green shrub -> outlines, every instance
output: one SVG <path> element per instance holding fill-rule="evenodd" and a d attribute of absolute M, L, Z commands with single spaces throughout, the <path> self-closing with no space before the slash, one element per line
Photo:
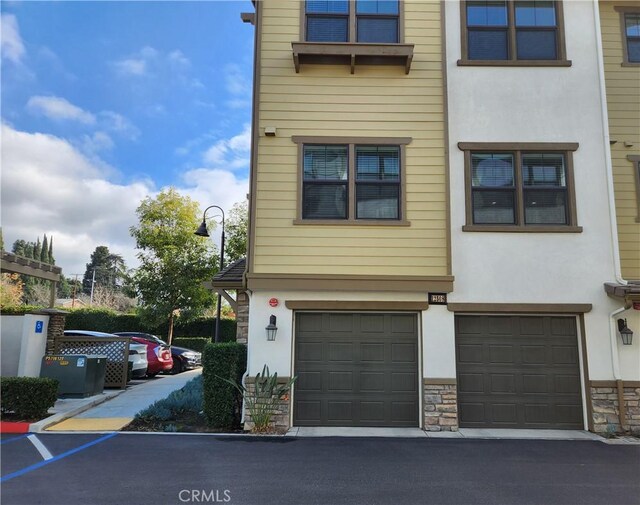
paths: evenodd
<path fill-rule="evenodd" d="M 210 338 L 204 337 L 174 337 L 172 344 L 179 347 L 183 347 L 189 349 L 202 353 L 207 343 L 211 342 Z"/>
<path fill-rule="evenodd" d="M 54 406 L 57 398 L 58 380 L 47 378 L 19 377 L 4 377 L 0 379 L 0 393 L 2 400 L 0 408 L 3 413 L 13 413 L 18 417 L 24 419 L 37 419 L 46 417 L 49 409 Z"/>
<path fill-rule="evenodd" d="M 143 332 L 157 335 L 161 338 L 166 338 L 168 334 L 168 325 L 164 324 L 157 327 L 145 325 L 138 314 L 122 314 L 112 310 L 101 308 L 81 308 L 70 310 L 65 321 L 65 329 L 69 329 L 98 331 L 110 333 L 122 331 Z M 203 337 L 211 340 L 214 334 L 215 324 L 215 318 L 208 317 L 194 320 L 190 322 L 184 322 L 177 321 L 174 328 L 174 335 L 187 335 L 191 337 Z M 235 341 L 236 329 L 236 321 L 231 319 L 221 319 L 221 341 Z"/>
<path fill-rule="evenodd" d="M 23 305 L 21 306 L 5 306 L 0 309 L 1 315 L 22 315 L 33 312 L 42 311 L 45 307 L 33 305 Z"/>
<path fill-rule="evenodd" d="M 225 382 L 225 379 L 239 383 L 246 368 L 247 358 L 246 345 L 233 342 L 226 343 L 210 343 L 206 345 L 202 357 L 203 367 L 204 411 L 207 422 L 213 428 L 231 429 L 240 426 L 242 395 L 232 384 Z"/>
<path fill-rule="evenodd" d="M 187 413 L 198 414 L 203 410 L 203 383 L 202 376 L 198 376 L 187 383 L 181 389 L 174 391 L 166 398 L 157 401 L 137 414 L 134 418 L 150 422 L 161 421 L 166 421 Z"/>

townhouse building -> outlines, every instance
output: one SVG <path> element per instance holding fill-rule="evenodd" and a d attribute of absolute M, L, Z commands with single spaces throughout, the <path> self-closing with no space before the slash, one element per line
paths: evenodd
<path fill-rule="evenodd" d="M 638 202 L 639 93 L 637 57 L 640 50 L 639 3 L 582 1 L 258 0 L 253 13 L 242 16 L 255 26 L 255 50 L 249 244 L 243 283 L 248 299 L 248 375 L 255 375 L 266 364 L 281 377 L 298 377 L 277 421 L 280 426 L 418 427 L 435 432 L 464 428 L 536 428 L 608 430 L 640 429 L 640 342 L 623 345 L 616 319 L 626 318 L 629 329 L 640 332 L 637 285 L 627 281 L 640 277 Z"/>

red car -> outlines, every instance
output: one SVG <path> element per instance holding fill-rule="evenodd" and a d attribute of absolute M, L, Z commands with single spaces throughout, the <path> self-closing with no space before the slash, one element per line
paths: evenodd
<path fill-rule="evenodd" d="M 118 332 L 117 335 L 130 337 L 133 342 L 147 345 L 147 358 L 148 364 L 147 373 L 147 377 L 151 378 L 156 376 L 159 372 L 170 371 L 173 367 L 173 360 L 170 347 L 159 344 L 137 336 L 133 333 L 123 332 Z"/>

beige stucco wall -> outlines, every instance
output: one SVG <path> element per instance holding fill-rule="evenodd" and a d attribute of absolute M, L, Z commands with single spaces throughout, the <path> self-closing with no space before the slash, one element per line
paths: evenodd
<path fill-rule="evenodd" d="M 381 275 L 447 275 L 446 187 L 444 145 L 443 86 L 441 66 L 440 1 L 404 1 L 405 43 L 415 43 L 414 58 L 408 76 L 402 66 L 357 66 L 353 76 L 348 65 L 303 65 L 297 75 L 294 70 L 291 42 L 300 40 L 300 9 L 304 4 L 298 1 L 268 0 L 263 3 L 260 86 L 259 93 L 259 129 L 255 220 L 256 228 L 253 272 L 258 273 Z M 412 137 L 413 141 L 406 147 L 406 218 L 411 226 L 293 225 L 297 212 L 298 170 L 297 147 L 290 138 L 296 135 L 382 137 Z M 277 137 L 264 137 L 264 126 L 277 127 Z"/>
<path fill-rule="evenodd" d="M 614 10 L 614 6 L 636 7 L 640 12 L 640 2 L 618 2 L 600 1 L 600 12 L 610 135 L 611 141 L 616 141 L 611 148 L 622 273 L 623 277 L 629 279 L 640 279 L 640 190 L 636 183 L 633 163 L 626 158 L 630 155 L 640 156 L 640 66 L 622 66 L 623 58 L 623 38 L 620 12 Z"/>

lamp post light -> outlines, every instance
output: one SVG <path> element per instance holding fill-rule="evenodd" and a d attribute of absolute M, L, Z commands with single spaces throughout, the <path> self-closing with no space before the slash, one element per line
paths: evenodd
<path fill-rule="evenodd" d="M 206 220 L 206 214 L 208 210 L 214 208 L 219 210 L 222 216 L 222 226 L 221 241 L 220 258 L 219 271 L 223 271 L 224 265 L 225 231 L 225 215 L 223 209 L 216 205 L 211 205 L 204 210 L 202 222 L 199 227 L 194 233 L 198 236 L 206 237 L 210 236 L 207 229 Z M 221 296 L 218 292 L 217 299 L 217 306 L 214 342 L 219 343 L 220 341 L 220 327 L 221 305 Z"/>
<path fill-rule="evenodd" d="M 619 319 L 617 320 L 619 332 L 623 343 L 623 345 L 632 345 L 633 332 L 627 325 L 627 319 Z"/>

